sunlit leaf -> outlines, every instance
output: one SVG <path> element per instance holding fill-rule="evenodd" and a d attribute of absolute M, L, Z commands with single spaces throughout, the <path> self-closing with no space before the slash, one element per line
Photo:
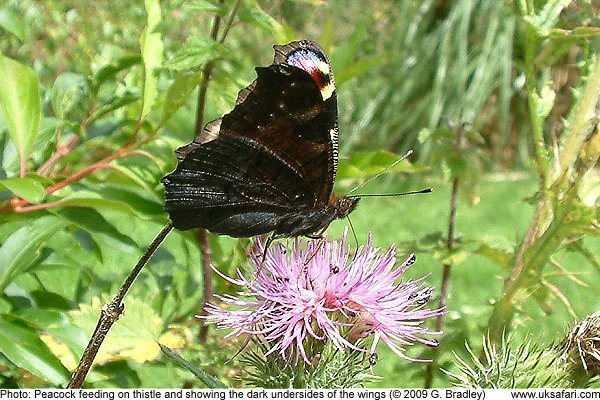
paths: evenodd
<path fill-rule="evenodd" d="M 262 9 L 257 1 L 253 0 L 248 2 L 242 7 L 238 13 L 239 19 L 243 22 L 250 24 L 276 37 L 280 41 L 285 40 L 286 35 L 282 25 Z"/>
<path fill-rule="evenodd" d="M 128 55 L 120 58 L 113 63 L 105 65 L 98 69 L 93 78 L 93 83 L 96 90 L 100 85 L 108 80 L 116 78 L 117 73 L 126 69 L 134 65 L 138 64 L 142 61 L 141 57 L 137 53 L 132 55 Z"/>
<path fill-rule="evenodd" d="M 160 354 L 160 348 L 157 342 L 164 328 L 164 323 L 156 313 L 149 305 L 147 300 L 129 296 L 125 300 L 125 311 L 113 326 L 94 361 L 96 363 L 104 363 L 108 361 L 125 360 L 134 360 L 139 363 L 156 359 Z M 91 335 L 97 323 L 102 305 L 98 298 L 94 298 L 91 306 L 86 304 L 81 304 L 79 310 L 70 312 L 71 316 L 84 331 L 87 335 Z"/>
<path fill-rule="evenodd" d="M 369 177 L 381 173 L 397 173 L 399 172 L 412 173 L 423 170 L 423 167 L 412 164 L 406 159 L 394 165 L 402 157 L 393 153 L 385 151 L 376 151 L 368 152 L 363 150 L 352 153 L 350 160 L 340 160 L 337 176 L 338 180 L 348 179 L 346 178 Z"/>
<path fill-rule="evenodd" d="M 537 113 L 539 118 L 543 120 L 549 115 L 554 105 L 556 94 L 552 88 L 548 85 L 545 85 L 541 90 L 540 95 L 534 94 L 536 98 L 537 104 Z"/>
<path fill-rule="evenodd" d="M 191 12 L 198 13 L 198 14 L 207 12 L 214 13 L 218 15 L 223 16 L 227 13 L 227 6 L 216 1 L 204 0 L 193 0 L 193 1 L 186 3 L 186 8 Z"/>
<path fill-rule="evenodd" d="M 65 312 L 56 310 L 40 308 L 28 308 L 15 313 L 19 318 L 38 331 L 43 332 L 40 337 L 50 350 L 61 362 L 65 366 L 70 370 L 74 370 L 77 365 L 78 359 L 88 343 L 89 338 L 83 330 L 77 325 L 73 321 L 69 315 Z"/>
<path fill-rule="evenodd" d="M 38 332 L 24 324 L 0 314 L 0 352 L 13 363 L 48 382 L 54 385 L 65 385 L 71 376 L 69 372 L 52 353 L 41 339 Z"/>
<path fill-rule="evenodd" d="M 33 264 L 36 259 L 39 255 L 38 252 L 48 238 L 64 226 L 64 222 L 52 216 L 48 216 L 37 219 L 33 222 L 18 229 L 9 236 L 0 247 L 0 292 L 4 291 L 7 285 L 16 277 L 20 274 L 26 272 L 33 265 L 39 266 L 39 264 Z"/>
<path fill-rule="evenodd" d="M 588 26 L 590 27 L 577 27 L 571 30 L 561 29 L 556 28 L 549 31 L 549 37 L 553 39 L 589 39 L 595 37 L 600 36 L 600 27 Z"/>
<path fill-rule="evenodd" d="M 0 27 L 6 31 L 13 34 L 21 41 L 25 41 L 25 26 L 20 16 L 8 8 L 3 8 L 5 9 L 0 9 Z"/>
<path fill-rule="evenodd" d="M 164 125 L 176 111 L 188 101 L 191 93 L 202 80 L 202 75 L 199 71 L 193 74 L 179 73 L 169 88 L 167 92 L 164 104 L 162 116 L 160 125 Z"/>
<path fill-rule="evenodd" d="M 120 232 L 96 210 L 89 208 L 78 208 L 67 208 L 56 210 L 52 210 L 55 214 L 62 218 L 75 224 L 88 232 L 95 237 L 110 245 L 113 250 L 128 253 L 137 253 L 137 247 L 134 241 Z"/>
<path fill-rule="evenodd" d="M 136 93 L 128 93 L 130 92 L 119 95 L 112 97 L 98 107 L 98 108 L 90 118 L 88 122 L 92 122 L 100 118 L 113 111 L 126 106 L 140 99 L 140 95 Z"/>
<path fill-rule="evenodd" d="M 155 74 L 157 69 L 161 66 L 163 58 L 163 48 L 162 35 L 160 31 L 161 15 L 160 4 L 158 0 L 146 0 L 144 2 L 147 14 L 147 23 L 140 39 L 140 43 L 142 48 L 142 55 L 144 67 L 144 73 L 143 102 L 142 117 L 146 116 L 154 104 L 158 95 L 157 90 L 157 83 L 158 79 Z"/>
<path fill-rule="evenodd" d="M 538 33 L 540 36 L 544 36 L 548 35 L 549 30 L 555 26 L 563 9 L 567 7 L 573 0 L 548 0 L 538 14 L 534 16 L 526 16 L 525 21 L 529 23 Z"/>
<path fill-rule="evenodd" d="M 80 121 L 85 118 L 89 109 L 91 100 L 90 88 L 85 76 L 81 74 L 70 72 L 64 72 L 56 78 L 51 91 L 51 102 L 54 112 L 59 118 L 68 119 L 74 121 Z"/>
<path fill-rule="evenodd" d="M 149 200 L 138 193 L 137 192 L 110 187 L 103 187 L 102 190 L 95 191 L 91 190 L 81 190 L 66 196 L 60 202 L 66 206 L 83 207 L 87 207 L 100 210 L 110 210 L 122 212 L 132 215 L 139 216 L 155 216 L 163 213 L 163 208 L 162 204 Z"/>
<path fill-rule="evenodd" d="M 17 177 L 0 180 L 0 187 L 3 187 L 11 191 L 15 195 L 35 204 L 41 202 L 44 198 L 44 187 L 39 180 L 29 177 Z"/>
<path fill-rule="evenodd" d="M 0 82 L 2 82 L 2 90 L 0 90 L 0 111 L 7 127 L 11 138 L 17 148 L 21 162 L 21 172 L 24 173 L 24 164 L 31 150 L 37 136 L 41 117 L 39 86 L 38 80 L 34 70 L 0 54 Z"/>
<path fill-rule="evenodd" d="M 189 70 L 195 71 L 201 68 L 209 62 L 226 56 L 228 52 L 226 47 L 216 42 L 209 38 L 203 37 L 205 38 L 197 38 L 187 43 L 176 51 L 172 57 L 164 63 L 164 67 L 178 71 Z"/>

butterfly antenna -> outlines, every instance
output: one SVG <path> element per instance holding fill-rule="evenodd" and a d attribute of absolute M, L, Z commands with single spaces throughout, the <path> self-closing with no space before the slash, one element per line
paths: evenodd
<path fill-rule="evenodd" d="M 347 196 L 347 197 L 352 198 L 373 197 L 391 197 L 408 195 L 419 194 L 429 193 L 433 192 L 433 188 L 429 187 L 430 188 L 427 188 L 415 191 L 404 192 L 400 193 L 382 194 L 364 194 Z"/>
<path fill-rule="evenodd" d="M 355 187 L 348 192 L 348 194 L 352 193 L 358 189 L 363 187 L 367 184 L 380 176 L 392 168 L 396 165 L 404 160 L 410 156 L 413 152 L 412 150 L 408 150 L 402 157 L 391 164 L 385 168 L 375 175 L 371 177 L 364 182 Z"/>

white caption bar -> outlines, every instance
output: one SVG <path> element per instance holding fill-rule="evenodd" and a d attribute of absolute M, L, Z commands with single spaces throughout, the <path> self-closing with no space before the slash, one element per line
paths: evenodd
<path fill-rule="evenodd" d="M 269 390 L 261 389 L 130 389 L 0 389 L 0 399 L 105 399 L 109 400 L 122 399 L 152 400 L 157 399 L 204 399 L 227 400 L 267 400 L 280 399 L 284 400 L 295 399 L 301 400 L 324 399 L 359 400 L 363 399 L 380 400 L 412 399 L 417 400 L 448 399 L 494 400 L 515 399 L 600 399 L 600 390 L 566 389 L 503 390 L 463 389 L 453 389 L 318 389 Z"/>

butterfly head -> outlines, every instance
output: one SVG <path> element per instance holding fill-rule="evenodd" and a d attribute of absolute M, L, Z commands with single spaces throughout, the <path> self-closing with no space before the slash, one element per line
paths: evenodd
<path fill-rule="evenodd" d="M 335 218 L 343 218 L 347 216 L 354 210 L 357 205 L 360 198 L 356 197 L 339 196 L 332 193 L 332 197 L 329 202 L 336 211 Z"/>

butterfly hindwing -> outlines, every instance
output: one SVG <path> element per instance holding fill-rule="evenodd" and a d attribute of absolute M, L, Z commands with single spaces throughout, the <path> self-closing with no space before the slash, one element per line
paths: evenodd
<path fill-rule="evenodd" d="M 335 213 L 329 205 L 337 163 L 337 108 L 334 83 L 328 58 L 315 43 L 302 41 L 275 47 L 276 55 L 274 65 L 256 68 L 257 79 L 239 93 L 236 105 L 230 113 L 208 124 L 192 143 L 178 150 L 179 165 L 174 172 L 163 179 L 166 190 L 166 208 L 175 227 L 182 230 L 201 226 L 215 233 L 237 236 L 251 236 L 273 231 L 282 236 L 309 234 L 329 224 Z"/>

